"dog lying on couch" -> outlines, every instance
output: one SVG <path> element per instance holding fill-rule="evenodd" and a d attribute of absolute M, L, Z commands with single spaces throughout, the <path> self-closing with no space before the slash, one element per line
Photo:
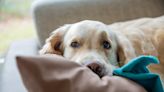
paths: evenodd
<path fill-rule="evenodd" d="M 40 54 L 56 54 L 61 55 L 70 60 L 78 63 L 89 68 L 94 72 L 100 77 L 102 77 L 106 75 L 112 75 L 112 71 L 116 68 L 121 66 L 125 64 L 130 60 L 140 55 L 152 55 L 157 56 L 160 61 L 160 65 L 156 65 L 150 66 L 150 70 L 153 72 L 160 74 L 161 77 L 164 77 L 164 55 L 164 25 L 164 16 L 156 18 L 145 18 L 126 22 L 122 22 L 109 25 L 107 25 L 101 22 L 97 21 L 95 21 L 87 20 L 72 24 L 68 24 L 61 27 L 52 32 L 51 36 L 47 39 L 45 44 L 41 50 L 40 49 Z"/>

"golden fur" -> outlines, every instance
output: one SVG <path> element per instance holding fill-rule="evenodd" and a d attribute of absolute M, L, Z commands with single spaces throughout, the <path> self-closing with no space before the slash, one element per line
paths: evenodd
<path fill-rule="evenodd" d="M 40 54 L 55 54 L 62 55 L 66 58 L 76 62 L 82 65 L 89 61 L 93 61 L 99 62 L 105 67 L 103 72 L 108 75 L 111 75 L 113 69 L 123 65 L 125 64 L 131 59 L 140 55 L 153 55 L 158 57 L 160 61 L 160 65 L 156 65 L 150 66 L 150 69 L 154 72 L 159 73 L 163 78 L 164 70 L 164 21 L 164 17 L 158 17 L 160 18 L 152 19 L 147 19 L 147 18 L 126 22 L 120 23 L 116 23 L 111 25 L 107 25 L 103 23 L 96 21 L 87 20 L 83 21 L 73 24 L 69 24 L 59 28 L 53 32 L 51 36 L 47 39 L 45 44 L 41 50 L 40 49 Z M 104 49 L 102 45 L 103 40 L 104 41 L 108 41 L 110 43 L 111 47 L 110 49 Z M 76 42 L 80 43 L 78 48 L 73 48 L 70 46 L 72 42 Z"/>

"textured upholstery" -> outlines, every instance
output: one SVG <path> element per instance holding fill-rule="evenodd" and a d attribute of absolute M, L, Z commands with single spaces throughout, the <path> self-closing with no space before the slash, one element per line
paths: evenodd
<path fill-rule="evenodd" d="M 42 0 L 40 1 L 36 1 L 33 5 L 33 12 L 36 25 L 37 33 L 42 46 L 44 44 L 45 40 L 53 30 L 65 24 L 74 23 L 83 20 L 96 20 L 101 21 L 107 24 L 109 24 L 115 22 L 122 21 L 139 18 L 142 17 L 156 17 L 164 14 L 164 0 Z"/>

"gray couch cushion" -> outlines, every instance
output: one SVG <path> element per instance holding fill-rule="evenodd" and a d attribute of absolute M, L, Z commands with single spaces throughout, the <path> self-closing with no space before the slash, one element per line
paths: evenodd
<path fill-rule="evenodd" d="M 3 65 L 2 70 L 0 76 L 0 92 L 26 92 L 26 90 L 23 84 L 21 79 L 17 68 L 16 65 L 15 57 L 18 55 L 37 55 L 38 51 L 38 45 L 36 39 L 29 39 L 27 40 L 17 41 L 12 44 L 9 49 L 9 53 L 8 51 L 6 58 L 5 59 L 5 63 Z"/>
<path fill-rule="evenodd" d="M 39 39 L 42 45 L 44 44 L 45 40 L 53 30 L 65 24 L 67 24 L 89 19 L 90 20 L 96 20 L 101 21 L 107 24 L 108 24 L 119 21 L 123 21 L 142 17 L 154 17 L 159 16 L 164 14 L 164 0 L 39 0 L 41 1 L 36 1 L 33 5 L 33 13 L 36 25 L 36 27 Z"/>

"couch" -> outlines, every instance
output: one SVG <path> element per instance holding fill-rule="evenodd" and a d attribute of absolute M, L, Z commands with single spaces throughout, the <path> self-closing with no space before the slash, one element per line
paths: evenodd
<path fill-rule="evenodd" d="M 107 24 L 109 24 L 120 21 L 125 21 L 139 18 L 144 17 L 156 17 L 160 16 L 164 14 L 164 0 L 35 0 L 32 6 L 32 14 L 35 26 L 36 27 L 37 39 L 30 39 L 19 41 L 13 42 L 13 43 L 10 47 L 5 58 L 5 62 L 3 65 L 0 76 L 0 92 L 25 92 L 27 91 L 22 82 L 20 75 L 16 66 L 15 57 L 15 56 L 20 55 L 37 55 L 40 48 L 45 42 L 45 40 L 53 30 L 65 24 L 67 24 L 77 22 L 83 20 L 96 20 L 101 21 Z"/>

